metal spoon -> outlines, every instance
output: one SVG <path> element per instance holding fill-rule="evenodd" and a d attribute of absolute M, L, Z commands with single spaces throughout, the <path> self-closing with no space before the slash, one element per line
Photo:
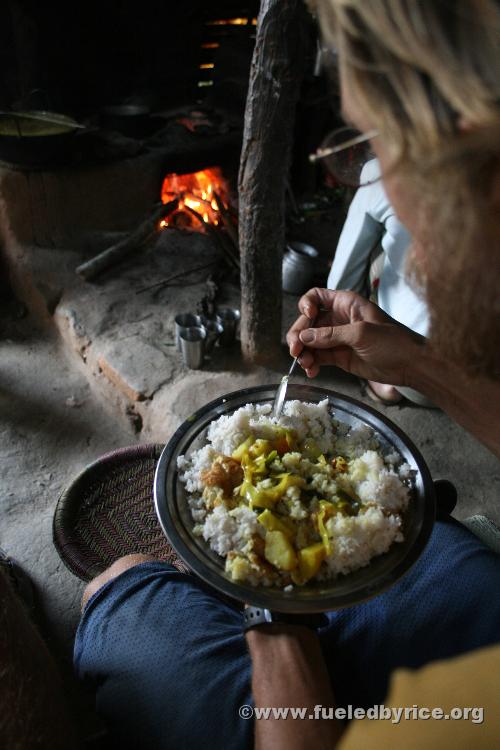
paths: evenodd
<path fill-rule="evenodd" d="M 278 387 L 273 404 L 272 417 L 277 418 L 278 419 L 281 415 L 286 396 L 287 389 L 289 380 L 297 364 L 300 354 L 294 358 L 294 359 L 288 373 L 282 378 Z M 315 321 L 310 319 L 309 322 L 309 327 L 313 327 Z"/>
<path fill-rule="evenodd" d="M 298 360 L 298 355 L 293 361 L 289 371 L 281 380 L 277 390 L 273 404 L 272 416 L 276 418 L 280 417 L 283 407 L 285 401 L 289 378 L 290 378 L 294 370 Z"/>

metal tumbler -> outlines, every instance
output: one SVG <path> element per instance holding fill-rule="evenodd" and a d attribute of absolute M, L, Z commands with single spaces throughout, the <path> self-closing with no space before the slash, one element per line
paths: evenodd
<path fill-rule="evenodd" d="M 180 336 L 181 331 L 192 327 L 196 327 L 200 326 L 202 322 L 200 316 L 190 313 L 182 313 L 175 316 L 175 327 L 176 347 L 178 351 L 181 351 Z"/>
<path fill-rule="evenodd" d="M 205 350 L 205 343 L 207 335 L 206 329 L 202 326 L 197 326 L 181 330 L 180 335 L 181 351 L 184 364 L 191 369 L 200 369 L 203 363 Z"/>
<path fill-rule="evenodd" d="M 223 325 L 213 320 L 203 318 L 203 327 L 206 329 L 207 335 L 205 343 L 205 350 L 207 353 L 211 352 L 224 330 Z"/>
<path fill-rule="evenodd" d="M 223 326 L 223 331 L 219 339 L 219 346 L 231 346 L 235 341 L 238 323 L 240 319 L 240 312 L 238 309 L 230 308 L 222 308 L 217 310 L 217 322 Z"/>

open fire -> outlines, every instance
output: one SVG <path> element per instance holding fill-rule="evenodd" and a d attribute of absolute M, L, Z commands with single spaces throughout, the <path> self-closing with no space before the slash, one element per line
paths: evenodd
<path fill-rule="evenodd" d="M 211 20 L 206 22 L 206 26 L 244 26 L 248 25 L 257 26 L 257 18 L 241 17 L 236 17 L 234 18 L 223 18 Z"/>
<path fill-rule="evenodd" d="M 221 207 L 226 210 L 229 206 L 229 190 L 219 167 L 213 167 L 198 172 L 179 175 L 174 173 L 166 176 L 163 182 L 161 193 L 161 199 L 163 203 L 167 203 L 175 198 L 179 198 L 179 205 L 175 212 L 160 222 L 160 228 L 170 227 L 185 228 L 203 231 L 203 223 L 217 226 L 221 221 Z"/>

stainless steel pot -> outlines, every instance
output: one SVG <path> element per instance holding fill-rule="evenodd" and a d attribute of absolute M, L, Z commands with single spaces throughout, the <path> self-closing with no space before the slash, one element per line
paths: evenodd
<path fill-rule="evenodd" d="M 284 256 L 282 266 L 282 285 L 283 291 L 293 294 L 302 294 L 310 288 L 316 272 L 316 267 L 318 256 L 318 251 L 310 245 L 300 242 L 290 242 L 287 246 L 287 251 Z"/>

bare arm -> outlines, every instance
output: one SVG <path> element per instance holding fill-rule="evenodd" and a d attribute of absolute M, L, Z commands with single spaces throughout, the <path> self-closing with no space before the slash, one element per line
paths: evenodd
<path fill-rule="evenodd" d="M 334 292 L 324 289 L 313 289 L 300 299 L 299 308 L 302 314 L 288 332 L 287 338 L 292 356 L 297 356 L 306 345 L 299 361 L 309 377 L 315 377 L 322 365 L 335 365 L 355 375 L 380 382 L 411 387 L 421 392 L 500 457 L 500 380 L 471 377 L 455 364 L 446 361 L 431 351 L 425 339 L 386 315 L 380 308 L 352 292 Z M 314 330 L 309 327 L 309 319 L 317 316 Z"/>
<path fill-rule="evenodd" d="M 423 393 L 435 404 L 444 410 L 447 414 L 490 449 L 494 454 L 500 457 L 500 382 L 485 378 L 471 377 L 455 365 L 436 356 L 426 348 L 421 356 L 407 372 L 407 381 L 409 386 Z"/>
<path fill-rule="evenodd" d="M 276 624 L 248 631 L 246 638 L 252 659 L 252 690 L 256 707 L 307 707 L 308 713 L 313 713 L 315 706 L 334 707 L 334 699 L 328 675 L 321 651 L 318 637 L 314 631 L 304 627 L 280 625 Z M 307 746 L 319 750 L 333 750 L 342 732 L 343 726 L 335 720 L 324 719 L 261 719 L 255 721 L 255 750 L 304 750 Z"/>

